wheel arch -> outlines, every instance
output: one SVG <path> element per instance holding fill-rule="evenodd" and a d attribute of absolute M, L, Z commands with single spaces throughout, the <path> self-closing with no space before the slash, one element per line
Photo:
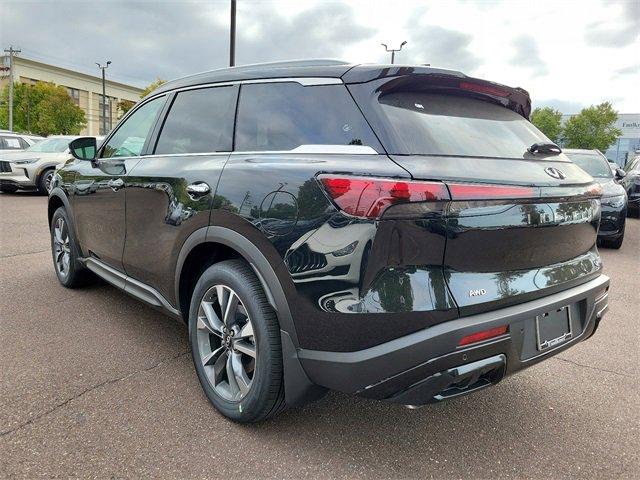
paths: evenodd
<path fill-rule="evenodd" d="M 286 404 L 291 407 L 298 406 L 322 397 L 326 392 L 326 388 L 314 384 L 310 381 L 299 360 L 297 353 L 298 341 L 295 327 L 285 294 L 275 269 L 256 245 L 244 236 L 234 230 L 220 226 L 210 226 L 198 229 L 187 238 L 178 256 L 175 273 L 176 303 L 182 314 L 183 320 L 187 323 L 189 314 L 188 307 L 192 290 L 199 275 L 195 275 L 192 266 L 200 263 L 199 269 L 203 270 L 216 262 L 233 258 L 241 258 L 249 264 L 261 283 L 269 302 L 276 313 L 280 325 Z M 186 311 L 183 306 L 187 305 Z"/>
<path fill-rule="evenodd" d="M 184 243 L 178 256 L 175 273 L 175 293 L 176 303 L 183 315 L 184 320 L 188 321 L 188 307 L 190 300 L 189 296 L 197 279 L 189 278 L 195 276 L 193 268 L 194 262 L 207 265 L 198 269 L 203 270 L 209 266 L 220 261 L 235 258 L 241 258 L 249 264 L 261 283 L 270 304 L 277 314 L 281 328 L 290 335 L 295 345 L 299 346 L 295 327 L 285 294 L 275 269 L 256 245 L 240 233 L 226 227 L 218 226 L 210 226 L 201 228 L 192 233 Z"/>

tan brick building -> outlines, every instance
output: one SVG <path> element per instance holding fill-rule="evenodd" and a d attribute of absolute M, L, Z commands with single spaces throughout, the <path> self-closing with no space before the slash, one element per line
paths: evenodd
<path fill-rule="evenodd" d="M 18 56 L 14 56 L 14 81 L 34 84 L 39 81 L 53 82 L 66 88 L 70 96 L 78 106 L 84 110 L 88 124 L 81 133 L 87 135 L 101 135 L 102 107 L 102 80 L 100 76 L 95 76 L 48 64 Z M 139 96 L 142 91 L 141 88 L 109 80 L 107 69 L 106 92 L 108 105 L 107 116 L 107 132 L 116 124 L 118 117 L 117 105 L 120 100 L 139 101 Z M 4 87 L 9 81 L 8 71 L 4 71 L 0 79 L 0 89 Z M 9 66 L 9 59 L 4 55 L 0 60 L 0 65 Z"/>

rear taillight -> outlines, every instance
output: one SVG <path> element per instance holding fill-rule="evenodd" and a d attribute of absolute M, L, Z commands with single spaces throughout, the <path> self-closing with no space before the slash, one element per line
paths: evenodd
<path fill-rule="evenodd" d="M 507 333 L 508 327 L 506 326 L 501 326 L 472 334 L 464 337 L 459 342 L 458 346 L 463 346 L 483 341 L 503 335 Z"/>
<path fill-rule="evenodd" d="M 404 203 L 423 202 L 431 202 L 450 199 L 446 186 L 442 183 L 436 182 L 413 181 L 337 175 L 324 174 L 317 176 L 326 191 L 336 205 L 344 212 L 354 216 L 372 219 L 379 218 L 387 208 L 393 205 Z"/>
<path fill-rule="evenodd" d="M 532 187 L 484 184 L 475 184 L 447 183 L 451 196 L 452 200 L 483 200 L 506 199 L 532 198 L 537 196 L 536 189 Z"/>

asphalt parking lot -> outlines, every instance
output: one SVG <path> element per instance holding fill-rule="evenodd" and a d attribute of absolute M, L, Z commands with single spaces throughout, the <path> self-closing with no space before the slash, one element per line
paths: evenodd
<path fill-rule="evenodd" d="M 534 477 L 637 478 L 640 470 L 639 426 L 640 220 L 628 219 L 626 240 L 621 250 L 602 250 L 606 272 L 612 279 L 610 311 L 594 338 L 477 394 L 418 410 L 332 393 L 316 403 L 283 414 L 258 426 L 240 426 L 225 420 L 209 405 L 192 370 L 185 327 L 103 283 L 83 290 L 67 290 L 57 283 L 50 256 L 45 197 L 30 194 L 0 195 L 0 478 L 72 477 L 95 478 L 153 477 L 300 478 L 461 478 Z"/>

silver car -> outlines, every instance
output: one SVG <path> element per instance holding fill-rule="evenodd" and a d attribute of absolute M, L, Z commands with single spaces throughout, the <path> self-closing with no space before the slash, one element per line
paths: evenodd
<path fill-rule="evenodd" d="M 28 134 L 22 134 L 16 133 L 6 130 L 0 130 L 0 152 L 9 151 L 19 151 L 27 148 L 44 139 L 44 137 Z"/>
<path fill-rule="evenodd" d="M 0 191 L 9 193 L 13 193 L 19 189 L 35 189 L 44 194 L 48 193 L 56 166 L 62 164 L 72 157 L 69 151 L 68 144 L 78 136 L 51 136 L 22 151 L 8 152 L 0 152 Z"/>

